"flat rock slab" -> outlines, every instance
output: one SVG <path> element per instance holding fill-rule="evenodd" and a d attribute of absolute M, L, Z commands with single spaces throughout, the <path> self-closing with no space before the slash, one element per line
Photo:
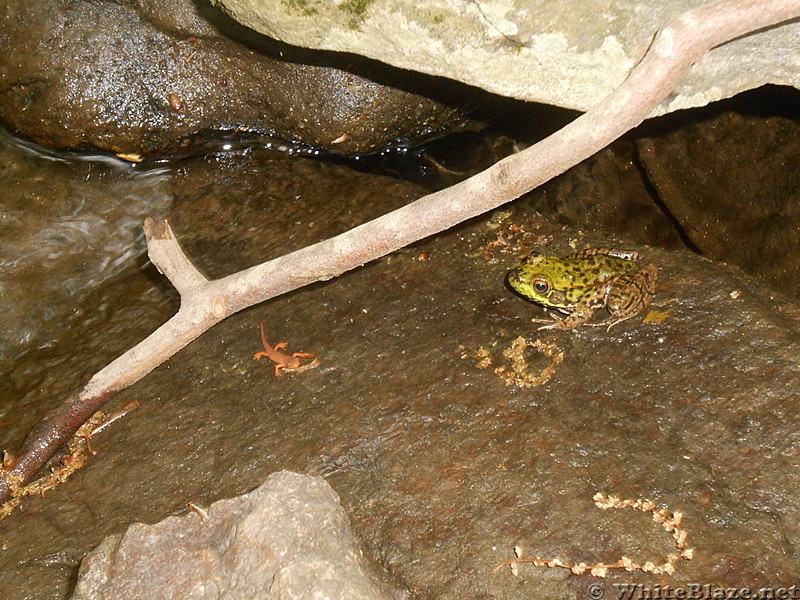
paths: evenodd
<path fill-rule="evenodd" d="M 207 514 L 193 513 L 178 517 L 170 517 L 154 525 L 133 524 L 122 534 L 108 537 L 83 560 L 77 586 L 71 600 L 154 598 L 164 599 L 271 598 L 306 600 L 312 598 L 367 600 L 386 600 L 403 597 L 399 589 L 392 592 L 371 574 L 335 492 L 320 478 L 288 472 L 279 472 L 270 476 L 265 483 L 246 495 L 216 502 L 206 509 Z"/>
<path fill-rule="evenodd" d="M 202 506 L 252 490 L 280 469 L 320 475 L 335 489 L 365 550 L 404 588 L 425 599 L 504 598 L 562 599 L 586 596 L 590 584 L 656 583 L 763 587 L 795 585 L 800 567 L 795 540 L 800 539 L 800 412 L 800 305 L 736 268 L 682 251 L 641 248 L 644 260 L 659 265 L 654 311 L 611 328 L 595 327 L 568 332 L 539 332 L 531 319 L 547 317 L 543 310 L 515 296 L 504 284 L 505 273 L 530 249 L 561 255 L 586 247 L 631 245 L 547 223 L 536 215 L 536 205 L 521 201 L 330 281 L 310 286 L 228 318 L 113 401 L 110 410 L 137 399 L 141 406 L 92 439 L 98 454 L 67 483 L 41 498 L 29 498 L 0 528 L 5 549 L 0 555 L 0 595 L 6 599 L 67 597 L 80 559 L 108 535 L 184 512 L 188 501 Z M 186 160 L 177 172 L 171 221 L 189 256 L 215 278 L 329 236 L 407 202 L 423 191 L 413 186 L 303 159 L 276 161 L 256 152 L 244 156 Z M 64 343 L 16 364 L 7 376 L 21 393 L 4 403 L 0 447 L 16 448 L 27 429 L 83 378 L 149 333 L 178 305 L 175 296 L 151 270 L 148 282 L 132 277 L 114 284 L 114 305 Z M 514 556 L 515 545 L 528 557 L 558 558 L 568 563 L 614 562 L 624 555 L 637 563 L 659 563 L 676 549 L 674 538 L 648 515 L 630 510 L 601 511 L 591 499 L 599 490 L 625 499 L 650 498 L 660 510 L 680 511 L 694 558 L 677 562 L 674 576 L 612 570 L 604 580 L 562 569 L 520 564 L 517 575 L 493 568 Z M 554 345 L 563 356 L 548 382 L 528 388 L 509 385 L 493 369 L 512 366 L 502 353 L 519 337 Z M 319 356 L 318 368 L 276 378 L 271 365 L 255 360 L 262 320 L 272 341 Z M 524 354 L 530 374 L 540 374 L 552 361 L 531 347 Z"/>
<path fill-rule="evenodd" d="M 631 0 L 619 2 L 576 0 L 536 3 L 525 0 L 478 2 L 470 0 L 374 0 L 337 2 L 326 0 L 220 0 L 227 10 L 240 22 L 267 35 L 300 46 L 360 54 L 399 67 L 461 81 L 498 94 L 585 111 L 595 105 L 621 83 L 646 50 L 657 30 L 682 12 L 698 5 L 694 0 Z M 690 69 L 675 90 L 654 114 L 703 105 L 767 83 L 800 86 L 800 55 L 796 50 L 800 32 L 800 24 L 796 22 L 733 41 L 709 53 Z"/>

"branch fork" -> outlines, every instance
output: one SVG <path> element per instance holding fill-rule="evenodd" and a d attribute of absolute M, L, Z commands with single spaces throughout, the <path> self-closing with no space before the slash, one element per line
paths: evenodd
<path fill-rule="evenodd" d="M 149 258 L 153 264 L 173 285 L 182 297 L 190 295 L 193 291 L 209 281 L 191 262 L 181 248 L 167 220 L 155 221 L 149 217 L 144 220 L 143 226 L 146 238 Z"/>

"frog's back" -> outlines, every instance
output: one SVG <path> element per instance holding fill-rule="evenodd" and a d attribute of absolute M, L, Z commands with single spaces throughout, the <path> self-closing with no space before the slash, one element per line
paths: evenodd
<path fill-rule="evenodd" d="M 633 260 L 605 254 L 586 254 L 580 253 L 575 256 L 561 260 L 563 266 L 564 274 L 576 284 L 588 285 L 592 283 L 602 282 L 610 277 L 635 271 L 639 265 Z"/>

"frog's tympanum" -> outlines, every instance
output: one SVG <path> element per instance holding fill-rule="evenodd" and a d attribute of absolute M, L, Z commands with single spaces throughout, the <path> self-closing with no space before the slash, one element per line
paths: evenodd
<path fill-rule="evenodd" d="M 609 327 L 639 314 L 650 304 L 658 276 L 658 267 L 654 264 L 638 264 L 638 252 L 603 249 L 586 249 L 568 258 L 549 257 L 535 250 L 508 274 L 508 281 L 512 288 L 529 300 L 569 315 L 562 319 L 554 317 L 556 321 L 536 320 L 548 324 L 540 328 L 570 330 L 587 323 L 599 310 L 606 308 L 610 316 L 602 324 Z"/>

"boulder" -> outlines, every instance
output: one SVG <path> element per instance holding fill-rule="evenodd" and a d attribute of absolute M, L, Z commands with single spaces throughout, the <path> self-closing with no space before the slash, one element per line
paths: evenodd
<path fill-rule="evenodd" d="M 13 0 L 0 9 L 0 44 L 12 51 L 0 53 L 0 118 L 17 132 L 47 147 L 102 150 L 153 157 L 223 149 L 241 139 L 292 149 L 322 148 L 346 154 L 372 152 L 396 143 L 405 143 L 463 124 L 459 111 L 391 85 L 382 85 L 346 70 L 296 62 L 282 57 L 283 49 L 237 25 L 210 6 L 186 0 L 163 3 L 129 0 L 106 2 L 44 0 L 35 4 Z"/>
<path fill-rule="evenodd" d="M 557 2 L 442 0 L 350 0 L 339 2 L 319 0 L 218 0 L 232 16 L 244 24 L 269 36 L 304 47 L 356 53 L 402 68 L 454 79 L 498 94 L 585 111 L 599 102 L 627 76 L 646 50 L 657 30 L 677 15 L 697 5 L 693 0 L 624 0 L 616 3 L 597 0 L 568 0 Z M 795 22 L 735 40 L 711 52 L 690 69 L 672 95 L 656 109 L 655 114 L 703 105 L 767 83 L 800 86 L 800 55 L 797 51 L 800 23 Z"/>
<path fill-rule="evenodd" d="M 124 534 L 109 536 L 83 560 L 73 600 L 152 598 L 166 599 L 271 598 L 307 600 L 313 598 L 345 598 L 353 600 L 386 600 L 401 598 L 402 594 L 376 579 L 369 569 L 336 494 L 323 479 L 284 471 L 271 475 L 262 486 L 240 497 L 216 502 L 207 511 L 170 517 L 152 525 L 137 523 L 130 526 Z"/>

